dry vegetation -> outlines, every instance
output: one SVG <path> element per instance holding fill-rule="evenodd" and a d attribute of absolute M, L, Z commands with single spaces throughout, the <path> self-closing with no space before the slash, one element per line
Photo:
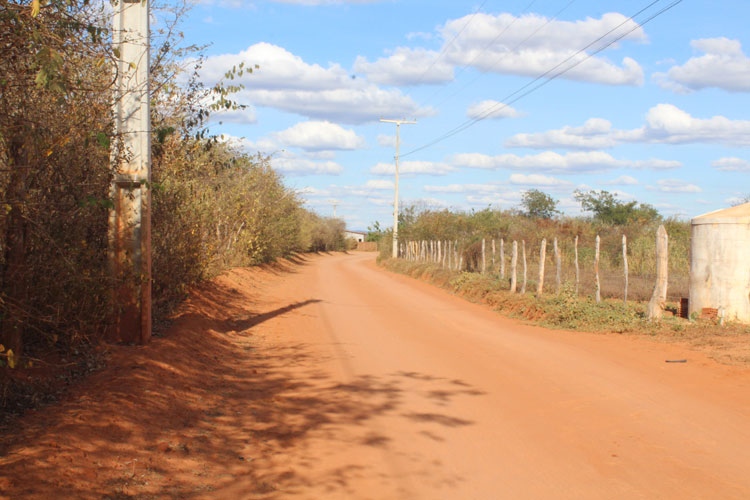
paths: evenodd
<path fill-rule="evenodd" d="M 667 307 L 669 314 L 660 322 L 649 322 L 646 317 L 646 301 L 629 301 L 626 307 L 621 299 L 606 299 L 597 304 L 590 294 L 576 295 L 571 283 L 566 283 L 559 294 L 551 293 L 538 297 L 531 292 L 510 294 L 508 280 L 501 280 L 497 274 L 485 274 L 447 270 L 433 264 L 411 262 L 399 259 L 380 258 L 380 263 L 389 270 L 403 274 L 434 284 L 469 300 L 486 304 L 502 314 L 551 328 L 594 332 L 639 335 L 665 342 L 679 342 L 704 351 L 718 361 L 729 364 L 750 365 L 750 326 L 735 324 L 720 325 L 712 320 L 688 320 L 676 316 L 678 303 L 670 303 Z"/>
<path fill-rule="evenodd" d="M 456 241 L 465 266 L 462 272 L 446 269 L 436 264 L 391 259 L 391 235 L 385 232 L 380 241 L 380 261 L 387 269 L 427 281 L 473 301 L 482 302 L 505 314 L 552 328 L 640 335 L 669 342 L 683 342 L 706 351 L 715 358 L 726 363 L 750 364 L 750 327 L 741 325 L 718 325 L 714 321 L 677 318 L 680 297 L 688 297 L 689 257 L 689 222 L 663 218 L 642 204 L 630 218 L 624 217 L 617 223 L 582 217 L 534 217 L 519 211 L 486 210 L 465 212 L 407 207 L 400 218 L 399 237 L 402 242 L 427 240 Z M 646 303 L 651 296 L 655 282 L 655 231 L 662 223 L 669 234 L 669 279 L 667 315 L 660 323 L 649 322 L 646 317 Z M 512 240 L 519 241 L 518 291 L 522 281 L 521 241 L 526 240 L 528 267 L 527 294 L 510 293 L 510 257 Z M 594 241 L 597 235 L 601 237 L 600 277 L 602 302 L 594 301 Z M 533 292 L 537 290 L 540 241 L 547 238 L 544 294 L 538 298 Z M 623 304 L 623 281 L 622 234 L 628 237 L 629 288 L 627 305 Z M 553 238 L 558 238 L 561 254 L 561 290 L 557 294 L 552 243 Z M 575 289 L 574 240 L 577 235 L 579 239 L 580 284 L 577 294 Z M 500 276 L 499 238 L 505 240 L 505 278 Z M 481 273 L 481 240 L 486 239 L 486 273 Z M 495 262 L 492 266 L 491 239 L 496 241 Z"/>
<path fill-rule="evenodd" d="M 0 312 L 0 410 L 11 411 L 33 404 L 64 387 L 70 378 L 100 365 L 95 347 L 111 323 L 113 279 L 107 269 L 109 191 L 115 162 L 110 162 L 110 144 L 114 144 L 112 111 L 112 70 L 114 57 L 106 12 L 100 2 L 61 0 L 42 2 L 38 16 L 31 15 L 31 2 L 0 0 L 0 38 L 3 42 L 0 65 Z M 177 26 L 184 10 L 151 4 L 160 19 L 152 48 L 153 185 L 153 291 L 157 314 L 163 318 L 184 296 L 188 288 L 228 267 L 253 265 L 301 251 L 323 251 L 343 248 L 343 221 L 322 218 L 304 209 L 299 198 L 270 166 L 268 158 L 248 155 L 211 136 L 207 128 L 209 116 L 220 107 L 237 106 L 230 100 L 235 87 L 219 85 L 208 90 L 197 81 L 194 70 L 200 63 L 200 48 L 182 45 Z"/>

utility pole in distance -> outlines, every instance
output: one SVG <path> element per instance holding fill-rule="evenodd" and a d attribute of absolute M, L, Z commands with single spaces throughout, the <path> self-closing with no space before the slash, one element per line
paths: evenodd
<path fill-rule="evenodd" d="M 396 149 L 395 164 L 395 183 L 394 206 L 393 244 L 393 249 L 392 258 L 398 258 L 398 224 L 399 202 L 399 157 L 400 135 L 400 124 L 416 124 L 416 121 L 380 119 L 381 122 L 390 123 L 395 123 L 397 126 Z"/>
<path fill-rule="evenodd" d="M 109 264 L 117 285 L 113 292 L 115 306 L 114 329 L 109 336 L 112 341 L 145 344 L 150 340 L 152 324 L 151 315 L 151 194 L 150 190 L 151 172 L 151 134 L 149 77 L 150 39 L 149 26 L 150 0 L 120 0 L 114 8 L 113 45 L 117 51 L 114 109 L 115 138 L 112 143 L 113 176 L 110 193 L 113 204 L 109 218 Z"/>

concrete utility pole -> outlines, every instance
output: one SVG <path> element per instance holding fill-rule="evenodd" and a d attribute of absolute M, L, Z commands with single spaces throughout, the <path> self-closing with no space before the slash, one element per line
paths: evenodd
<path fill-rule="evenodd" d="M 393 258 L 398 258 L 398 224 L 399 202 L 399 158 L 400 136 L 400 124 L 416 124 L 416 121 L 380 119 L 381 122 L 390 123 L 395 123 L 397 126 L 396 150 L 395 163 L 395 184 L 394 207 L 393 245 Z"/>
<path fill-rule="evenodd" d="M 149 74 L 150 44 L 149 22 L 150 6 L 148 0 L 120 0 L 114 8 L 113 47 L 119 51 L 116 66 L 114 117 L 115 131 L 111 154 L 113 162 L 114 174 L 110 192 L 114 205 L 110 212 L 109 223 L 109 259 L 112 272 L 118 284 L 114 294 L 116 308 L 114 330 L 110 336 L 113 341 L 145 344 L 151 339 L 151 243 L 150 192 L 151 170 L 151 130 L 149 96 Z"/>

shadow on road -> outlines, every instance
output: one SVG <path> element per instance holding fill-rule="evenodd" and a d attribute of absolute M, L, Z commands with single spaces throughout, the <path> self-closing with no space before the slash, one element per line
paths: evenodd
<path fill-rule="evenodd" d="M 309 448 L 311 438 L 337 441 L 343 428 L 359 436 L 357 444 L 388 451 L 392 439 L 365 424 L 382 415 L 406 420 L 414 424 L 415 435 L 439 444 L 450 429 L 471 425 L 472 421 L 439 412 L 414 413 L 403 410 L 404 402 L 420 397 L 446 406 L 457 398 L 484 394 L 465 382 L 409 371 L 379 377 L 361 376 L 348 383 L 339 383 L 318 369 L 309 344 L 264 345 L 258 328 L 270 319 L 292 313 L 298 314 L 318 300 L 299 301 L 264 313 L 255 313 L 247 307 L 247 298 L 230 287 L 216 284 L 186 310 L 165 336 L 146 348 L 115 346 L 110 367 L 80 384 L 66 401 L 27 416 L 12 436 L 3 436 L 6 453 L 0 459 L 0 490 L 11 498 L 76 498 L 87 499 L 208 498 L 229 487 L 236 498 L 280 498 L 314 488 L 347 492 L 353 478 L 366 473 L 361 463 L 330 469 L 322 476 L 310 473 L 318 459 Z M 293 470 L 278 458 L 289 454 L 296 457 L 298 466 Z"/>

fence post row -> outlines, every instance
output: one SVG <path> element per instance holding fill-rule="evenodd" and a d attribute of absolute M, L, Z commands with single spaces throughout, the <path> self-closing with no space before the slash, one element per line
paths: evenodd
<path fill-rule="evenodd" d="M 555 260 L 556 272 L 556 294 L 559 294 L 561 290 L 561 258 L 559 249 L 558 244 L 558 239 L 555 237 L 553 241 L 554 256 Z"/>
<path fill-rule="evenodd" d="M 594 262 L 595 278 L 595 283 L 596 287 L 595 294 L 595 299 L 598 304 L 601 300 L 600 286 L 599 271 L 600 247 L 600 236 L 597 234 L 595 242 L 595 258 Z"/>
<path fill-rule="evenodd" d="M 504 240 L 502 237 L 500 240 L 500 275 L 501 279 L 505 279 L 505 263 L 504 244 Z"/>
<path fill-rule="evenodd" d="M 483 274 L 486 273 L 486 239 L 483 238 L 481 247 L 482 253 L 482 271 L 481 271 Z"/>
<path fill-rule="evenodd" d="M 491 249 L 492 253 L 491 258 L 491 267 L 493 273 L 495 269 L 495 259 L 496 249 L 495 244 L 495 240 L 494 237 L 491 241 Z"/>
<path fill-rule="evenodd" d="M 525 240 L 522 240 L 522 252 L 523 274 L 523 279 L 521 289 L 521 294 L 526 294 L 527 278 L 527 266 L 526 249 Z"/>
<path fill-rule="evenodd" d="M 627 307 L 628 291 L 629 272 L 628 268 L 627 247 L 627 238 L 625 234 L 623 234 L 622 239 L 623 268 L 624 276 L 624 288 L 623 305 Z"/>
<path fill-rule="evenodd" d="M 517 248 L 517 241 L 514 240 L 512 247 L 511 270 L 511 281 L 510 292 L 515 294 L 517 285 L 517 275 L 516 271 L 518 255 Z"/>
<path fill-rule="evenodd" d="M 575 248 L 576 260 L 576 296 L 578 296 L 578 286 L 581 282 L 581 271 L 578 267 L 578 235 L 576 235 L 576 238 L 574 242 L 573 247 Z"/>
<path fill-rule="evenodd" d="M 541 242 L 540 249 L 539 272 L 539 276 L 537 288 L 537 295 L 540 296 L 543 294 L 544 278 L 545 261 L 546 253 L 546 238 L 543 238 Z"/>

